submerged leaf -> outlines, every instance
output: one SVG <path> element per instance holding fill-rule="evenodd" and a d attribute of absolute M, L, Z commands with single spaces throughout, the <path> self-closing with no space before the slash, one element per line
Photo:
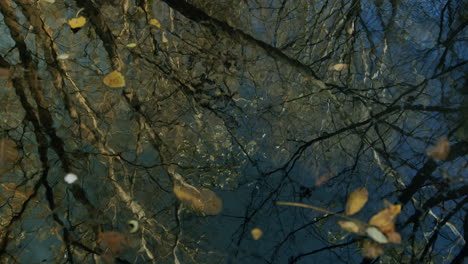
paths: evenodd
<path fill-rule="evenodd" d="M 359 222 L 355 221 L 338 221 L 338 223 L 342 229 L 346 230 L 346 231 L 358 234 L 364 234 L 365 225 L 363 225 Z"/>
<path fill-rule="evenodd" d="M 368 192 L 366 188 L 364 187 L 360 187 L 352 192 L 349 196 L 345 207 L 345 211 L 346 215 L 352 215 L 360 211 L 362 208 L 366 203 L 368 199 Z"/>
<path fill-rule="evenodd" d="M 82 16 L 79 17 L 70 19 L 69 21 L 68 19 L 68 23 L 71 29 L 77 29 L 83 27 L 86 23 L 86 18 Z"/>
<path fill-rule="evenodd" d="M 104 84 L 105 84 L 110 87 L 115 88 L 123 87 L 126 85 L 125 82 L 124 76 L 119 72 L 117 71 L 113 71 L 106 75 L 103 80 Z"/>
<path fill-rule="evenodd" d="M 363 257 L 371 259 L 376 258 L 382 255 L 384 251 L 383 249 L 383 245 L 371 241 L 365 240 L 363 246 L 362 251 Z"/>
<path fill-rule="evenodd" d="M 436 145 L 432 148 L 427 150 L 427 155 L 432 158 L 438 160 L 442 161 L 447 159 L 448 155 L 450 151 L 450 145 L 448 139 L 445 137 L 441 138 L 440 138 Z"/>
<path fill-rule="evenodd" d="M 193 186 L 186 184 L 176 184 L 173 189 L 174 193 L 179 200 L 184 204 L 190 208 L 195 211 L 204 213 L 208 215 L 214 215 L 219 214 L 222 210 L 222 200 L 212 191 L 208 189 L 204 188 L 197 188 Z"/>
<path fill-rule="evenodd" d="M 251 230 L 251 234 L 253 239 L 256 240 L 260 239 L 263 235 L 263 231 L 262 230 L 258 228 L 255 228 Z"/>
<path fill-rule="evenodd" d="M 8 139 L 4 139 L 0 140 L 0 173 L 2 173 L 12 168 L 19 158 L 19 156 L 16 143 L 12 140 Z"/>

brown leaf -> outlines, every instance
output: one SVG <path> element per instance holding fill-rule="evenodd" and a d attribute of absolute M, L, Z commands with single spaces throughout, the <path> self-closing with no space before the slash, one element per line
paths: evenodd
<path fill-rule="evenodd" d="M 188 184 L 184 185 L 180 184 L 176 184 L 173 190 L 177 198 L 184 204 L 190 208 L 195 211 L 204 213 L 208 215 L 214 215 L 219 214 L 222 210 L 222 200 L 212 191 L 208 189 L 204 188 L 197 188 Z"/>
<path fill-rule="evenodd" d="M 362 208 L 366 203 L 368 199 L 368 192 L 366 188 L 364 187 L 360 187 L 352 192 L 349 196 L 345 207 L 345 211 L 346 215 L 352 215 L 356 213 L 362 209 Z"/>
<path fill-rule="evenodd" d="M 384 251 L 383 249 L 383 245 L 380 244 L 372 241 L 366 240 L 363 245 L 362 252 L 364 258 L 368 258 L 371 259 L 376 258 L 382 255 Z"/>
<path fill-rule="evenodd" d="M 450 145 L 448 139 L 445 137 L 439 139 L 437 143 L 433 148 L 426 150 L 428 156 L 434 159 L 443 161 L 444 159 L 445 161 L 448 156 L 450 151 Z"/>
<path fill-rule="evenodd" d="M 98 238 L 98 243 L 102 250 L 103 250 L 110 253 L 111 255 L 115 256 L 117 255 L 124 249 L 128 246 L 128 238 L 126 234 L 118 232 L 114 232 L 110 231 L 111 232 L 103 232 L 99 233 Z"/>

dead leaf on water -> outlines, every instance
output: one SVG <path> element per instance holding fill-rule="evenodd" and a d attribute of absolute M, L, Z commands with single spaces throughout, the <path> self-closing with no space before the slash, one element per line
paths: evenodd
<path fill-rule="evenodd" d="M 368 199 L 368 192 L 366 188 L 364 187 L 360 187 L 352 192 L 349 196 L 345 207 L 345 211 L 346 215 L 352 215 L 360 211 L 362 208 L 366 203 Z"/>

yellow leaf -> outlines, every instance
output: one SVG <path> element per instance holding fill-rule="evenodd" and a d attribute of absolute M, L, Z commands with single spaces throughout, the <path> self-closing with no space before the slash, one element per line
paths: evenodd
<path fill-rule="evenodd" d="M 251 234 L 254 240 L 258 240 L 259 239 L 263 236 L 263 232 L 262 230 L 258 228 L 255 228 L 251 230 Z"/>
<path fill-rule="evenodd" d="M 365 187 L 360 187 L 352 192 L 349 196 L 345 207 L 345 211 L 346 215 L 352 215 L 356 213 L 362 209 L 362 208 L 366 203 L 368 199 L 368 192 Z"/>
<path fill-rule="evenodd" d="M 126 45 L 128 48 L 133 48 L 137 46 L 137 44 L 135 43 L 130 43 Z"/>
<path fill-rule="evenodd" d="M 105 76 L 103 80 L 104 84 L 105 84 L 110 87 L 115 88 L 123 87 L 126 85 L 125 82 L 124 76 L 119 72 L 117 71 L 113 71 Z"/>
<path fill-rule="evenodd" d="M 150 19 L 149 24 L 154 26 L 158 28 L 161 28 L 161 24 L 160 23 L 157 19 L 153 18 L 154 19 Z"/>
<path fill-rule="evenodd" d="M 329 67 L 328 70 L 331 71 L 341 71 L 348 68 L 349 66 L 348 64 L 344 64 L 340 63 Z"/>
<path fill-rule="evenodd" d="M 205 188 L 197 188 L 188 184 L 184 185 L 180 184 L 176 184 L 173 189 L 174 193 L 179 200 L 188 207 L 193 210 L 197 212 L 201 212 L 210 215 L 215 215 L 220 213 L 222 209 L 222 200 L 212 191 Z"/>
<path fill-rule="evenodd" d="M 390 204 L 389 207 L 381 211 L 375 215 L 370 219 L 369 224 L 378 227 L 383 233 L 387 234 L 395 231 L 395 227 L 394 222 L 396 217 L 401 211 L 401 205 L 394 205 Z"/>
<path fill-rule="evenodd" d="M 77 29 L 83 27 L 86 23 L 86 18 L 82 16 L 79 17 L 70 19 L 69 21 L 68 19 L 68 23 L 71 29 Z"/>
<path fill-rule="evenodd" d="M 346 231 L 358 234 L 362 234 L 364 233 L 363 231 L 365 227 L 361 223 L 353 221 L 338 221 L 338 223 L 342 229 L 346 230 Z"/>

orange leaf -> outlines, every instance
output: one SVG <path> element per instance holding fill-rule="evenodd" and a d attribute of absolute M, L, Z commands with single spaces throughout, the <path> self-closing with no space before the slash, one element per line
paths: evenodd
<path fill-rule="evenodd" d="M 434 159 L 443 161 L 444 160 L 447 158 L 450 151 L 450 145 L 448 139 L 445 137 L 441 138 L 440 138 L 437 143 L 433 148 L 429 149 L 426 151 L 428 156 Z"/>
<path fill-rule="evenodd" d="M 345 213 L 348 215 L 352 215 L 356 213 L 362 209 L 362 208 L 366 203 L 368 199 L 368 192 L 365 187 L 360 187 L 352 192 L 349 196 L 345 207 Z"/>
<path fill-rule="evenodd" d="M 369 224 L 378 227 L 383 233 L 387 234 L 395 231 L 395 227 L 394 222 L 396 217 L 401 211 L 401 205 L 394 205 L 390 204 L 389 207 L 381 211 L 375 215 L 370 219 Z"/>

